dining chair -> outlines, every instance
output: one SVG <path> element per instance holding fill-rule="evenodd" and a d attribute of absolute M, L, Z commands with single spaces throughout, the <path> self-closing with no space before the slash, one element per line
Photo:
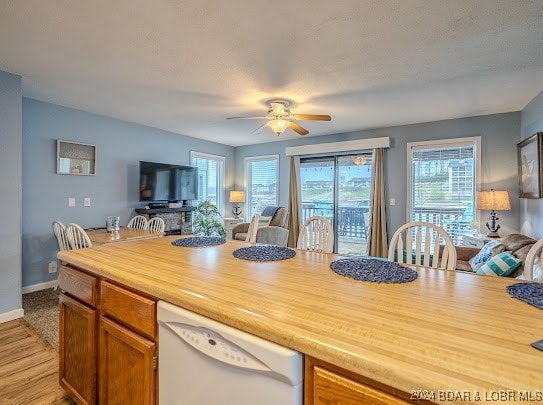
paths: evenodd
<path fill-rule="evenodd" d="M 146 217 L 142 215 L 137 215 L 132 218 L 131 219 L 127 225 L 128 228 L 140 229 L 143 230 L 147 229 L 148 223 L 148 221 Z"/>
<path fill-rule="evenodd" d="M 260 219 L 260 215 L 259 214 L 255 214 L 250 222 L 245 241 L 248 242 L 252 243 L 256 243 L 257 232 Z"/>
<path fill-rule="evenodd" d="M 54 221 L 52 225 L 53 232 L 56 238 L 59 250 L 60 251 L 65 251 L 71 249 L 66 233 L 66 227 L 62 222 L 58 221 Z M 59 287 L 59 279 L 55 280 L 54 291 Z"/>
<path fill-rule="evenodd" d="M 154 217 L 149 220 L 147 224 L 147 228 L 149 231 L 156 232 L 164 232 L 165 228 L 165 223 L 163 219 L 159 217 Z"/>
<path fill-rule="evenodd" d="M 89 237 L 84 229 L 79 225 L 74 223 L 70 223 L 66 228 L 66 232 L 67 238 L 72 249 L 76 249 L 87 248 L 92 247 L 92 243 Z"/>
<path fill-rule="evenodd" d="M 65 225 L 62 222 L 58 221 L 54 221 L 52 225 L 53 232 L 56 238 L 58 246 L 60 251 L 70 250 L 70 245 L 66 235 L 65 229 L 66 229 Z"/>
<path fill-rule="evenodd" d="M 388 260 L 400 263 L 417 265 L 441 269 L 454 270 L 456 266 L 456 251 L 451 238 L 447 232 L 442 228 L 434 224 L 425 222 L 410 222 L 401 226 L 393 235 L 390 244 L 388 254 Z M 440 248 L 442 239 L 445 243 L 443 249 Z"/>
<path fill-rule="evenodd" d="M 334 234 L 331 222 L 326 218 L 322 216 L 312 216 L 307 219 L 303 225 L 297 241 L 297 248 L 300 249 L 326 253 L 331 253 L 333 250 L 334 238 Z"/>
<path fill-rule="evenodd" d="M 529 281 L 543 282 L 543 272 L 542 268 L 543 264 L 543 238 L 534 244 L 530 249 L 526 257 L 524 268 L 523 276 L 524 280 Z"/>

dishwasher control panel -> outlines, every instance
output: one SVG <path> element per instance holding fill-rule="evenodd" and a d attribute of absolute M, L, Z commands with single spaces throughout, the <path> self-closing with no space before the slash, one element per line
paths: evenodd
<path fill-rule="evenodd" d="M 193 348 L 218 361 L 242 368 L 258 371 L 270 371 L 269 367 L 247 352 L 232 342 L 229 341 L 219 334 L 204 327 L 199 327 L 177 322 L 166 322 L 165 325 L 169 328 L 184 341 Z"/>

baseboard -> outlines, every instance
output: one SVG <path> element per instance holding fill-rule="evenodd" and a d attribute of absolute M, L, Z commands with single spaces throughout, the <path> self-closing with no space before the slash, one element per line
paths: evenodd
<path fill-rule="evenodd" d="M 22 288 L 22 293 L 24 294 L 38 291 L 46 289 L 55 287 L 57 281 L 56 280 L 52 280 L 47 282 L 46 282 L 27 286 Z"/>
<path fill-rule="evenodd" d="M 11 321 L 16 319 L 21 318 L 24 316 L 24 311 L 22 308 L 14 310 L 5 313 L 1 313 L 0 316 L 0 324 L 3 323 Z"/>

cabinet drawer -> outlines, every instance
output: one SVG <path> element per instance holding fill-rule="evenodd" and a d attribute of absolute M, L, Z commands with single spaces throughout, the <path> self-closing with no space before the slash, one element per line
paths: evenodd
<path fill-rule="evenodd" d="M 145 297 L 113 284 L 106 281 L 101 281 L 101 309 L 104 313 L 113 318 L 137 331 L 150 338 L 155 340 L 157 327 L 156 314 L 156 301 Z"/>
<path fill-rule="evenodd" d="M 63 291 L 85 303 L 93 307 L 95 307 L 97 303 L 98 287 L 98 279 L 95 277 L 70 267 L 63 265 L 61 268 L 59 278 L 59 286 Z"/>

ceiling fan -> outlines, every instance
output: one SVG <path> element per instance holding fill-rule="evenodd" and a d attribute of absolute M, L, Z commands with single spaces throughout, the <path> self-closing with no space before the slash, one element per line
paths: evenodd
<path fill-rule="evenodd" d="M 272 100 L 267 103 L 270 105 L 266 116 L 256 117 L 229 117 L 226 119 L 267 119 L 268 121 L 261 127 L 268 126 L 278 135 L 282 134 L 288 127 L 302 136 L 309 133 L 308 131 L 295 122 L 295 120 L 311 120 L 330 121 L 331 119 L 330 115 L 298 114 L 291 114 L 288 101 L 284 100 Z"/>

